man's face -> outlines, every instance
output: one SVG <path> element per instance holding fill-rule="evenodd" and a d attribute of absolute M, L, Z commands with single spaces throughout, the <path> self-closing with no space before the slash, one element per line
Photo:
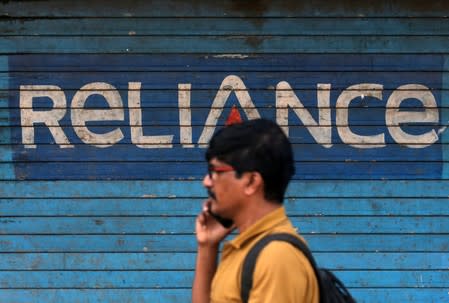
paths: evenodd
<path fill-rule="evenodd" d="M 232 219 L 239 208 L 239 204 L 242 199 L 242 186 L 243 184 L 241 178 L 237 178 L 236 173 L 233 167 L 214 158 L 209 163 L 209 171 L 203 179 L 203 184 L 208 191 L 210 199 L 210 210 L 215 213 L 225 218 Z"/>

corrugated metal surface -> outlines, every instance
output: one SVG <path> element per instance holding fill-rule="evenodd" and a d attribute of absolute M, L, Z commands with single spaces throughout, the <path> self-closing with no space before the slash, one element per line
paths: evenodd
<path fill-rule="evenodd" d="M 189 302 L 195 255 L 194 218 L 205 195 L 200 181 L 206 167 L 201 146 L 218 125 L 222 125 L 234 104 L 244 118 L 262 116 L 280 121 L 294 143 L 298 172 L 290 186 L 286 203 L 289 214 L 316 253 L 319 263 L 334 270 L 360 302 L 449 302 L 449 204 L 448 135 L 449 5 L 444 1 L 382 1 L 355 3 L 350 1 L 302 3 L 298 1 L 215 2 L 211 1 L 129 1 L 121 3 L 106 1 L 25 1 L 1 3 L 0 83 L 0 302 Z"/>

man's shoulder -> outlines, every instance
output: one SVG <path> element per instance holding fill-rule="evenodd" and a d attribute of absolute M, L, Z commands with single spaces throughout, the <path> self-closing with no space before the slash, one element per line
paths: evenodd
<path fill-rule="evenodd" d="M 280 240 L 273 240 L 266 245 L 261 251 L 257 259 L 256 270 L 260 270 L 266 272 L 271 272 L 279 270 L 281 271 L 285 270 L 297 272 L 298 274 L 302 272 L 307 275 L 314 275 L 313 268 L 305 255 L 297 248 L 288 242 Z M 282 229 L 280 230 L 275 230 L 258 239 L 258 241 L 267 236 L 278 233 L 287 233 L 296 237 L 301 241 L 306 242 L 303 238 L 293 230 L 286 230 Z"/>
<path fill-rule="evenodd" d="M 253 277 L 253 285 L 265 295 L 268 293 L 277 298 L 284 298 L 281 300 L 275 300 L 279 302 L 317 302 L 318 294 L 318 285 L 313 268 L 304 254 L 298 249 L 289 243 L 284 241 L 272 241 L 264 247 L 260 253 L 255 266 Z"/>
<path fill-rule="evenodd" d="M 283 265 L 281 264 L 299 265 L 303 267 L 307 265 L 310 265 L 306 257 L 299 249 L 295 247 L 291 244 L 285 241 L 275 240 L 266 245 L 260 254 L 258 259 L 258 263 L 265 263 L 268 265 Z M 298 237 L 301 241 L 302 239 Z"/>

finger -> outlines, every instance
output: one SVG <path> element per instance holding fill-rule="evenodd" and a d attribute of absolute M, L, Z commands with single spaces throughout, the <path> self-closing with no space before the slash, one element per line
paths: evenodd
<path fill-rule="evenodd" d="M 203 212 L 208 212 L 210 209 L 211 200 L 209 199 L 208 199 L 204 201 L 203 206 Z"/>
<path fill-rule="evenodd" d="M 203 227 L 206 225 L 207 220 L 204 212 L 200 213 L 197 217 L 197 220 L 196 220 L 199 225 Z"/>

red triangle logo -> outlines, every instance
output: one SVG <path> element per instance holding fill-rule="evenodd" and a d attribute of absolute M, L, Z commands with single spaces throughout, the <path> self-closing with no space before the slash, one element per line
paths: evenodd
<path fill-rule="evenodd" d="M 234 104 L 231 109 L 231 111 L 225 123 L 225 126 L 232 125 L 232 124 L 241 123 L 242 121 L 241 115 L 240 114 L 236 106 Z"/>

